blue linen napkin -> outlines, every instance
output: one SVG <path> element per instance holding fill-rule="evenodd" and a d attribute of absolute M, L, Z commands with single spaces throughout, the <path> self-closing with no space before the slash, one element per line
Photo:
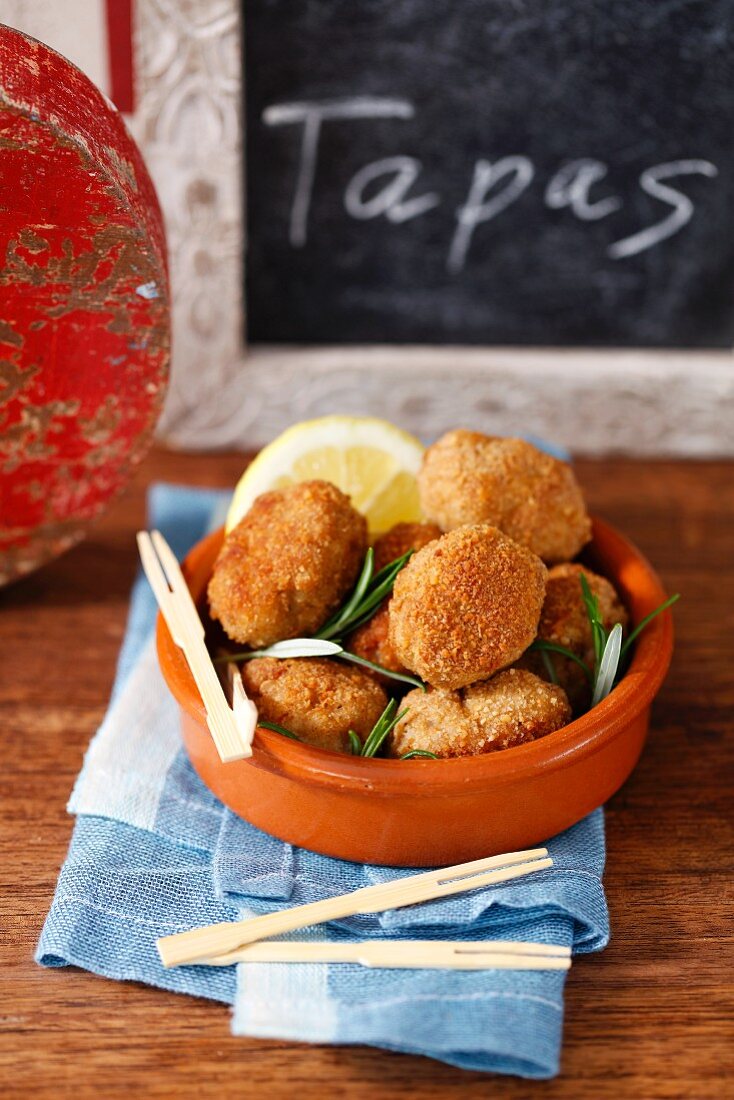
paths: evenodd
<path fill-rule="evenodd" d="M 359 865 L 320 856 L 284 843 L 257 830 L 225 809 L 195 775 L 179 745 L 177 709 L 159 673 L 152 636 L 156 607 L 143 577 L 136 581 L 110 708 L 88 751 L 68 807 L 77 818 L 69 850 L 36 953 L 43 966 L 76 965 L 109 977 L 132 980 L 234 1004 L 234 1034 L 334 1043 L 366 1043 L 389 1049 L 425 1054 L 464 1068 L 546 1078 L 558 1072 L 563 1016 L 564 972 L 370 970 L 343 964 L 244 964 L 227 968 L 185 967 L 165 971 L 154 947 L 159 936 L 198 925 L 236 919 L 333 895 L 407 874 L 409 870 Z M 603 815 L 601 809 L 548 843 L 555 867 L 524 880 L 382 914 L 359 915 L 283 937 L 336 940 L 366 937 L 498 938 L 569 944 L 576 955 L 605 947 L 610 932 L 601 878 L 604 862 Z M 149 494 L 150 525 L 160 528 L 179 557 L 204 534 L 227 500 L 227 494 L 157 484 Z"/>

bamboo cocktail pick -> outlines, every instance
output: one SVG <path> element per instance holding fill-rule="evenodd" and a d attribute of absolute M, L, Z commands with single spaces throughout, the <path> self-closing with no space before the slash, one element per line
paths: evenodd
<path fill-rule="evenodd" d="M 571 967 L 570 948 L 560 945 L 551 945 L 532 942 L 492 941 L 369 940 L 355 943 L 272 941 L 248 944 L 228 954 L 199 961 L 202 965 L 221 966 L 238 963 L 356 963 L 363 966 L 396 969 L 431 968 L 468 970 L 491 969 L 537 970 L 567 970 Z"/>
<path fill-rule="evenodd" d="M 388 883 L 359 889 L 350 893 L 242 921 L 221 923 L 157 939 L 158 952 L 165 967 L 199 963 L 218 956 L 225 956 L 248 944 L 293 930 L 360 913 L 379 912 L 451 895 L 483 886 L 515 879 L 550 867 L 554 864 L 545 847 L 496 856 L 398 879 Z"/>
<path fill-rule="evenodd" d="M 142 531 L 137 533 L 137 542 L 144 570 L 175 643 L 183 650 L 207 712 L 207 722 L 222 762 L 228 762 L 252 756 L 251 746 L 257 721 L 257 709 L 245 694 L 240 675 L 232 679 L 233 709 L 229 705 L 204 641 L 204 627 L 176 558 L 162 535 L 157 530 L 150 533 Z"/>

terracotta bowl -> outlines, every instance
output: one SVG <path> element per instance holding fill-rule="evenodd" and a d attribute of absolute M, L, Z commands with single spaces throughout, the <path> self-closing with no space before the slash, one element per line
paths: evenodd
<path fill-rule="evenodd" d="M 209 789 L 239 816 L 276 837 L 323 854 L 361 862 L 406 866 L 446 865 L 531 846 L 574 824 L 612 795 L 623 784 L 638 760 L 648 731 L 650 707 L 670 664 L 673 640 L 672 617 L 668 611 L 655 619 L 638 641 L 627 675 L 600 705 L 562 729 L 530 744 L 485 755 L 444 761 L 361 759 L 314 748 L 258 728 L 251 759 L 222 764 L 206 725 L 203 705 L 185 660 L 159 615 L 157 630 L 158 655 L 164 678 L 180 706 L 183 740 L 193 766 Z M 596 519 L 593 542 L 584 559 L 614 582 L 636 623 L 666 598 L 659 580 L 641 552 L 609 525 Z M 202 597 L 224 534 L 220 530 L 198 543 L 187 556 L 183 568 L 195 600 Z"/>

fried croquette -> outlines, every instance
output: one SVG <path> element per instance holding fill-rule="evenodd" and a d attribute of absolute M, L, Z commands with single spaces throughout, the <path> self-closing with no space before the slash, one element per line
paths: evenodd
<path fill-rule="evenodd" d="M 207 590 L 212 618 L 219 620 L 230 639 L 255 648 L 267 646 L 279 640 L 314 634 L 339 606 L 357 578 L 367 547 L 367 526 L 364 517 L 353 508 L 348 497 L 330 483 L 316 479 L 262 494 L 224 541 Z"/>
<path fill-rule="evenodd" d="M 358 656 L 377 664 L 390 671 L 400 673 L 407 671 L 390 641 L 389 630 L 390 617 L 389 608 L 389 600 L 386 600 L 369 620 L 349 637 L 346 643 L 346 648 Z"/>
<path fill-rule="evenodd" d="M 386 598 L 370 619 L 347 639 L 346 648 L 358 655 L 391 671 L 400 673 L 406 671 L 389 640 L 389 598 Z M 378 571 L 410 550 L 417 551 L 442 535 L 440 529 L 435 524 L 415 523 L 399 523 L 377 539 L 374 544 L 374 571 Z"/>
<path fill-rule="evenodd" d="M 410 550 L 417 551 L 441 536 L 442 531 L 435 523 L 414 523 L 404 522 L 395 525 L 376 539 L 373 547 L 374 553 L 374 571 L 378 571 Z"/>
<path fill-rule="evenodd" d="M 572 559 L 591 538 L 591 526 L 580 487 L 570 466 L 520 439 L 492 437 L 459 428 L 447 433 L 426 451 L 418 478 L 421 505 L 426 516 L 447 531 L 463 525 L 489 522 L 551 564 Z"/>
<path fill-rule="evenodd" d="M 597 597 L 602 622 L 607 632 L 618 623 L 626 627 L 628 620 L 627 613 L 611 583 L 607 579 L 576 563 L 563 563 L 552 568 L 548 574 L 546 593 L 538 630 L 539 639 L 555 643 L 572 651 L 593 670 L 595 657 L 591 627 L 582 595 L 580 576 L 585 575 L 592 593 Z M 558 681 L 566 691 L 575 712 L 586 708 L 590 700 L 590 687 L 582 669 L 570 659 L 550 652 L 546 657 L 551 663 Z M 524 654 L 517 667 L 526 668 L 547 680 L 550 676 L 541 653 L 533 652 Z"/>
<path fill-rule="evenodd" d="M 545 592 L 546 568 L 537 556 L 488 523 L 458 528 L 429 544 L 412 557 L 396 579 L 389 607 L 389 640 L 402 664 L 433 686 L 454 689 L 482 680 L 516 661 L 535 638 Z"/>
<path fill-rule="evenodd" d="M 401 756 L 413 750 L 429 751 L 440 758 L 447 758 L 481 754 L 509 748 L 540 738 L 562 727 L 571 718 L 571 709 L 563 688 L 548 683 L 529 672 L 511 668 L 492 678 L 457 691 L 430 689 L 425 693 L 417 689 L 407 693 L 400 707 L 409 711 L 397 724 L 390 737 L 389 756 Z"/>
<path fill-rule="evenodd" d="M 246 691 L 256 705 L 261 718 L 282 726 L 310 745 L 337 752 L 349 752 L 348 730 L 353 729 L 364 741 L 387 704 L 386 694 L 373 678 L 358 668 L 322 658 L 304 658 L 280 660 L 273 658 L 259 658 L 245 663 L 242 674 Z"/>

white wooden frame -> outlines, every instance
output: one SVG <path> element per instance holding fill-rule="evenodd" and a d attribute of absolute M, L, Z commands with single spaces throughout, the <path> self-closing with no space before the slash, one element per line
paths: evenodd
<path fill-rule="evenodd" d="M 174 371 L 160 433 L 173 445 L 192 448 L 258 445 L 295 420 L 338 410 L 387 416 L 427 439 L 458 423 L 500 433 L 534 433 L 586 453 L 621 451 L 629 453 L 707 455 L 734 452 L 734 363 L 729 352 L 406 347 L 244 348 L 242 285 L 244 236 L 243 232 L 239 0 L 136 0 L 136 53 L 138 105 L 131 124 L 154 177 L 167 221 L 173 287 Z"/>

